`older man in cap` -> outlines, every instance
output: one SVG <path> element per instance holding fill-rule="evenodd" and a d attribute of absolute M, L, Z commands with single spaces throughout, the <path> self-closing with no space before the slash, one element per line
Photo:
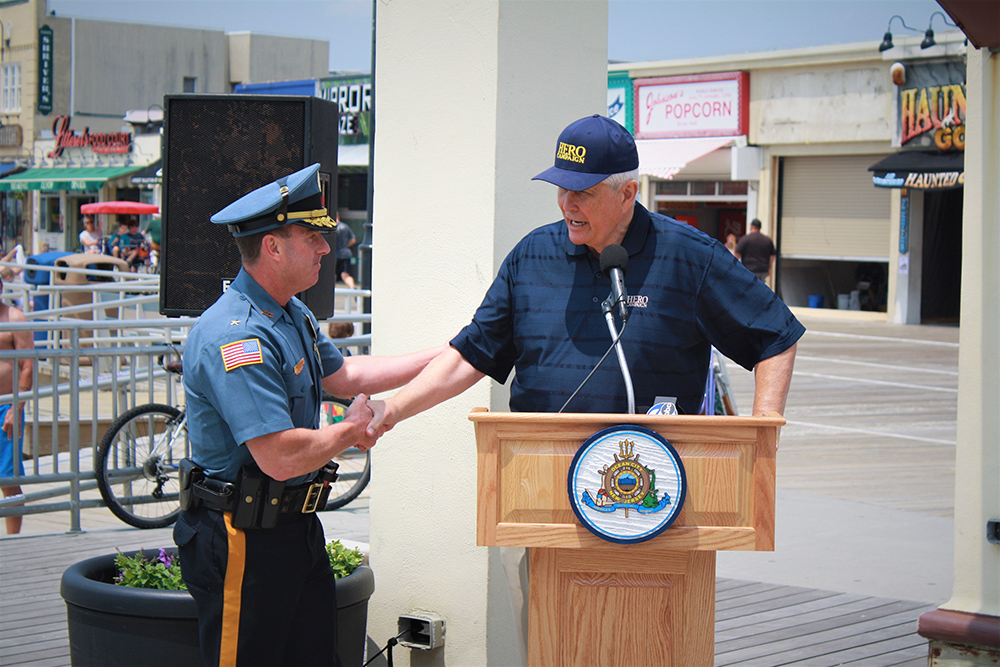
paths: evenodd
<path fill-rule="evenodd" d="M 571 123 L 558 138 L 554 166 L 534 177 L 558 186 L 557 200 L 564 219 L 535 229 L 519 242 L 505 260 L 472 322 L 451 341 L 451 347 L 405 388 L 376 408 L 375 430 L 400 421 L 463 391 L 487 374 L 503 384 L 513 368 L 510 405 L 513 411 L 627 412 L 627 396 L 621 374 L 615 363 L 603 363 L 585 387 L 565 404 L 607 349 L 610 341 L 600 304 L 608 294 L 609 282 L 598 258 L 611 245 L 622 245 L 629 258 L 626 275 L 628 324 L 620 339 L 629 356 L 637 406 L 651 408 L 657 396 L 675 396 L 681 414 L 697 414 L 703 398 L 713 345 L 745 368 L 755 370 L 754 414 L 784 410 L 794 359 L 795 343 L 805 330 L 786 306 L 735 259 L 725 246 L 692 227 L 647 210 L 637 202 L 638 153 L 631 135 L 615 121 L 596 115 Z"/>
<path fill-rule="evenodd" d="M 335 472 L 328 464 L 332 457 L 352 446 L 367 451 L 381 432 L 365 433 L 372 414 L 365 395 L 396 388 L 413 378 L 442 349 L 433 349 L 397 357 L 344 356 L 319 330 L 315 318 L 295 295 L 317 283 L 322 257 L 331 251 L 325 235 L 336 227 L 322 203 L 317 164 L 247 194 L 210 218 L 233 233 L 242 256 L 242 269 L 227 291 L 205 312 L 191 332 L 185 348 L 185 385 L 192 458 L 182 466 L 182 508 L 174 533 L 185 583 L 197 603 L 202 656 L 208 665 L 338 665 L 334 577 L 325 550 L 323 527 L 313 512 L 323 505 Z M 340 423 L 317 428 L 322 390 L 341 397 L 357 396 Z"/>
<path fill-rule="evenodd" d="M 722 244 L 686 224 L 646 210 L 636 199 L 639 160 L 635 144 L 628 132 L 617 122 L 597 115 L 572 122 L 557 139 L 554 166 L 534 177 L 558 186 L 557 200 L 564 219 L 533 230 L 507 256 L 472 321 L 416 379 L 386 401 L 373 403 L 376 415 L 368 432 L 375 433 L 461 392 L 486 375 L 503 384 L 513 368 L 509 405 L 512 411 L 627 413 L 628 396 L 621 372 L 613 360 L 600 365 L 582 390 L 573 394 L 609 348 L 609 332 L 600 306 L 609 292 L 609 279 L 598 258 L 608 246 L 622 245 L 627 256 L 627 325 L 620 340 L 627 353 L 637 407 L 644 412 L 661 396 L 676 397 L 678 412 L 696 415 L 703 401 L 712 345 L 755 374 L 754 415 L 783 411 L 792 373 L 796 342 L 805 330 L 775 294 L 744 268 Z"/>

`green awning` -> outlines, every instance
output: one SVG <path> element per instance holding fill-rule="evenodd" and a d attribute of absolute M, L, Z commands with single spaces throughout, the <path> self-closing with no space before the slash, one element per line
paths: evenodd
<path fill-rule="evenodd" d="M 106 181 L 138 171 L 142 167 L 133 166 L 129 167 L 64 167 L 34 168 L 0 179 L 0 191 L 19 191 L 32 190 L 55 191 L 73 190 L 80 191 L 98 191 Z"/>

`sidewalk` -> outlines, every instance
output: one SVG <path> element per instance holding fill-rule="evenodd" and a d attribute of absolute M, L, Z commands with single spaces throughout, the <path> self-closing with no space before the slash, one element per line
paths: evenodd
<path fill-rule="evenodd" d="M 809 331 L 800 342 L 777 460 L 776 550 L 772 552 L 720 552 L 717 559 L 717 664 L 761 665 L 814 663 L 817 654 L 840 658 L 862 650 L 900 652 L 895 664 L 926 665 L 926 643 L 914 633 L 916 616 L 948 600 L 952 584 L 954 473 L 957 401 L 958 328 L 901 326 L 859 317 L 832 316 L 822 312 L 796 312 Z M 52 653 L 50 664 L 68 664 L 63 608 L 56 583 L 64 565 L 114 545 L 123 549 L 170 544 L 170 529 L 142 531 L 127 528 L 104 509 L 86 510 L 82 534 L 67 535 L 67 513 L 25 517 L 25 534 L 0 538 L 0 587 L 5 598 L 30 585 L 30 598 L 22 603 L 41 608 L 47 627 L 29 641 L 4 628 L 27 613 L 18 601 L 0 610 L 0 666 Z M 328 538 L 367 548 L 369 532 L 367 492 L 346 508 L 320 514 Z M 741 413 L 751 412 L 753 375 L 729 363 L 729 371 Z M 862 655 L 858 664 L 872 664 Z"/>

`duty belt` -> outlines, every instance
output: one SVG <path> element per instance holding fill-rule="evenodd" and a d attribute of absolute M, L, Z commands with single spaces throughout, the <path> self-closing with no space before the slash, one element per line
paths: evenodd
<path fill-rule="evenodd" d="M 329 485 L 323 482 L 314 482 L 290 487 L 286 486 L 275 496 L 260 499 L 266 504 L 277 508 L 278 513 L 313 513 L 324 506 L 329 493 Z M 207 478 L 192 485 L 192 494 L 201 501 L 203 506 L 217 510 L 235 512 L 241 503 L 252 504 L 257 500 L 254 495 L 237 494 L 237 484 Z"/>

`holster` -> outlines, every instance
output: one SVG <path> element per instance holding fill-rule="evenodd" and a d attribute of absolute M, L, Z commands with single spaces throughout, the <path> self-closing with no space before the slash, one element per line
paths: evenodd
<path fill-rule="evenodd" d="M 180 509 L 184 511 L 197 509 L 200 504 L 200 499 L 196 497 L 192 491 L 192 486 L 204 479 L 204 471 L 190 459 L 185 458 L 180 460 L 178 465 L 179 471 L 179 501 Z"/>
<path fill-rule="evenodd" d="M 233 512 L 233 527 L 242 529 L 253 528 L 270 528 L 276 525 L 280 508 L 281 498 L 285 484 L 267 476 L 254 464 L 241 467 L 237 486 L 239 493 L 238 503 Z"/>

